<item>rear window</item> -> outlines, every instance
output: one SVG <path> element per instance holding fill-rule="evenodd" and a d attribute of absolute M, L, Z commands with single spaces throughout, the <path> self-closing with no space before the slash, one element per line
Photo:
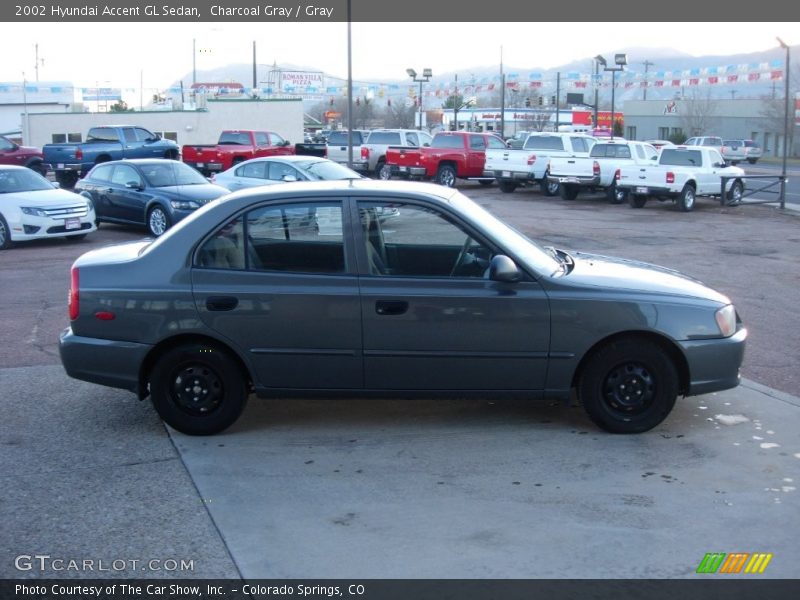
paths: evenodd
<path fill-rule="evenodd" d="M 338 131 L 330 134 L 327 141 L 327 145 L 348 145 L 348 131 Z M 360 132 L 354 131 L 352 133 L 352 141 L 353 145 L 362 145 L 362 136 Z"/>
<path fill-rule="evenodd" d="M 368 143 L 372 144 L 401 145 L 401 137 L 399 132 L 387 132 L 373 131 L 368 138 Z"/>
<path fill-rule="evenodd" d="M 630 158 L 631 158 L 631 153 L 630 149 L 627 145 L 609 144 L 595 144 L 591 150 L 590 157 Z"/>
<path fill-rule="evenodd" d="M 251 145 L 251 137 L 249 133 L 243 132 L 235 132 L 231 131 L 221 133 L 218 144 L 221 145 Z"/>
<path fill-rule="evenodd" d="M 524 149 L 529 150 L 554 150 L 563 151 L 564 149 L 563 139 L 561 137 L 553 136 L 530 136 L 524 144 Z"/>
<path fill-rule="evenodd" d="M 702 152 L 698 150 L 668 149 L 663 149 L 659 164 L 671 166 L 698 166 L 702 165 Z"/>
<path fill-rule="evenodd" d="M 713 137 L 709 137 L 704 139 L 702 145 L 707 146 L 721 146 L 722 142 L 721 138 Z"/>
<path fill-rule="evenodd" d="M 438 134 L 432 139 L 431 147 L 436 148 L 463 148 L 464 145 L 461 136 L 442 134 Z"/>
<path fill-rule="evenodd" d="M 759 145 L 755 142 L 751 140 L 745 140 L 744 143 L 745 147 L 759 147 Z"/>

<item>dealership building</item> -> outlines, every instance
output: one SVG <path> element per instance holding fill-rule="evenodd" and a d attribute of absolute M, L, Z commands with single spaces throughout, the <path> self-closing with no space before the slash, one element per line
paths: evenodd
<path fill-rule="evenodd" d="M 624 105 L 624 127 L 625 137 L 632 140 L 669 139 L 674 136 L 686 136 L 705 135 L 718 136 L 724 139 L 752 139 L 763 147 L 765 157 L 781 157 L 783 153 L 784 139 L 783 123 L 784 105 L 783 99 L 704 99 L 677 98 L 670 100 L 625 100 Z M 795 134 L 793 147 L 787 152 L 791 157 L 800 155 L 800 141 Z"/>

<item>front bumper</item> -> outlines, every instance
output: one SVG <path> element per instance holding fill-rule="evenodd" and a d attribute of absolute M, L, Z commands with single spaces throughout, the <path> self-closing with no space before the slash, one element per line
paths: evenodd
<path fill-rule="evenodd" d="M 61 237 L 68 237 L 76 235 L 84 235 L 96 231 L 95 216 L 93 211 L 82 217 L 64 218 L 58 218 L 21 214 L 19 221 L 8 222 L 12 241 L 16 242 Z"/>
<path fill-rule="evenodd" d="M 73 378 L 111 387 L 124 389 L 140 393 L 140 368 L 152 346 L 140 343 L 90 338 L 75 335 L 69 327 L 60 334 L 59 349 L 62 363 L 68 375 Z"/>
<path fill-rule="evenodd" d="M 740 379 L 739 371 L 744 355 L 747 332 L 746 328 L 741 328 L 732 336 L 724 339 L 694 340 L 679 342 L 687 361 L 690 375 L 689 388 L 686 395 L 699 395 L 733 388 L 739 385 Z"/>

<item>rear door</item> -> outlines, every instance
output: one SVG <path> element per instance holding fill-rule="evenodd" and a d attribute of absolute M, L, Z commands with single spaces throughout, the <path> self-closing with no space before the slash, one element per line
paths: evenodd
<path fill-rule="evenodd" d="M 274 203 L 250 210 L 212 233 L 201 245 L 196 253 L 192 275 L 193 292 L 197 310 L 205 324 L 248 357 L 254 369 L 258 385 L 275 389 L 358 389 L 362 387 L 361 324 L 358 283 L 351 243 L 344 241 L 343 201 L 333 199 Z"/>

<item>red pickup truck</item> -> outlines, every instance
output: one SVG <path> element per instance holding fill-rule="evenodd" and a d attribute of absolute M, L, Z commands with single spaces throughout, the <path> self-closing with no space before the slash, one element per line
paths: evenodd
<path fill-rule="evenodd" d="M 441 132 L 434 136 L 430 146 L 418 148 L 389 147 L 386 152 L 386 165 L 390 167 L 392 175 L 427 178 L 449 187 L 454 187 L 457 178 L 474 178 L 487 185 L 494 181 L 483 177 L 486 148 L 506 149 L 506 145 L 501 138 L 489 133 L 455 132 Z"/>
<path fill-rule="evenodd" d="M 182 146 L 182 158 L 183 162 L 193 167 L 205 175 L 226 170 L 237 163 L 257 157 L 295 154 L 294 146 L 274 132 L 246 130 L 225 130 L 221 134 L 216 145 L 199 145 L 191 144 Z"/>
<path fill-rule="evenodd" d="M 48 166 L 43 163 L 43 156 L 41 148 L 21 146 L 3 136 L 0 136 L 0 164 L 16 165 L 29 167 L 42 175 L 47 174 Z"/>

